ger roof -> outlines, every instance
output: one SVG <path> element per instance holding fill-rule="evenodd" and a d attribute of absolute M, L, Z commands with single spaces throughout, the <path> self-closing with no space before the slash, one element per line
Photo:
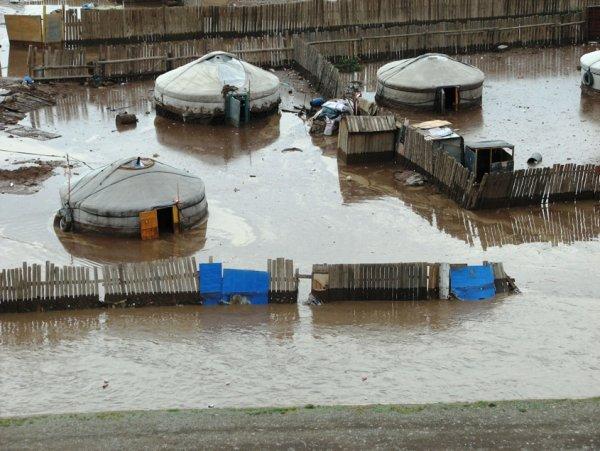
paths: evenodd
<path fill-rule="evenodd" d="M 141 159 L 143 167 L 136 165 L 137 157 L 122 159 L 108 165 L 92 171 L 73 184 L 70 195 L 70 205 L 74 209 L 78 208 L 92 214 L 103 216 L 124 217 L 137 216 L 139 212 L 172 205 L 178 201 L 182 209 L 203 201 L 205 194 L 205 187 L 203 181 L 198 177 L 160 162 L 150 159 Z M 61 200 L 65 203 L 69 197 L 67 188 L 62 188 L 61 193 Z"/>
<path fill-rule="evenodd" d="M 380 68 L 377 73 L 378 81 L 387 87 L 400 90 L 425 91 L 434 90 L 440 87 L 459 86 L 464 88 L 482 86 L 485 76 L 481 70 L 471 65 L 456 60 L 444 54 L 428 53 L 414 58 L 391 62 Z"/>
<path fill-rule="evenodd" d="M 181 100 L 202 102 L 214 96 L 221 98 L 223 87 L 227 85 L 251 92 L 254 95 L 275 92 L 279 86 L 279 80 L 277 76 L 258 67 L 244 61 L 232 54 L 220 51 L 215 51 L 185 65 L 160 75 L 155 81 L 155 89 L 158 93 Z"/>

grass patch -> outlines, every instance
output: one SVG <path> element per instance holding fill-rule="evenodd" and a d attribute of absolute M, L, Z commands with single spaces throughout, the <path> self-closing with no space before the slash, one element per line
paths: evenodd
<path fill-rule="evenodd" d="M 268 408 L 250 409 L 245 411 L 249 415 L 260 415 L 285 414 L 295 412 L 299 409 L 295 407 L 291 407 L 287 408 Z"/>
<path fill-rule="evenodd" d="M 0 418 L 0 427 L 19 426 L 24 425 L 22 424 L 27 424 L 29 419 L 27 418 L 3 418 L 5 419 Z"/>
<path fill-rule="evenodd" d="M 122 412 L 102 412 L 97 414 L 96 413 L 96 418 L 104 420 L 117 419 L 123 418 L 126 414 Z"/>
<path fill-rule="evenodd" d="M 362 71 L 362 67 L 358 58 L 354 57 L 343 57 L 333 64 L 340 72 L 345 73 L 352 73 Z"/>

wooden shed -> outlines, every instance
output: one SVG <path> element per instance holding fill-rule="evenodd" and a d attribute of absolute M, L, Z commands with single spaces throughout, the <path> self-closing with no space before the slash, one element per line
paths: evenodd
<path fill-rule="evenodd" d="M 397 131 L 396 121 L 394 116 L 347 116 L 341 122 L 339 130 L 338 141 L 339 154 L 344 161 L 348 163 L 355 163 L 368 161 L 393 159 L 395 150 Z"/>

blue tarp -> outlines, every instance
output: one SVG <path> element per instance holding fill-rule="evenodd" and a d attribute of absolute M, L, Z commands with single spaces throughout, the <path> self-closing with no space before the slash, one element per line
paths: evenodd
<path fill-rule="evenodd" d="M 490 299 L 494 297 L 496 293 L 494 281 L 494 274 L 491 266 L 487 265 L 485 266 L 470 266 L 461 268 L 451 269 L 450 276 L 451 291 L 458 299 L 466 301 L 476 301 Z"/>
<path fill-rule="evenodd" d="M 253 305 L 257 305 L 268 304 L 269 278 L 268 272 L 260 271 L 243 270 L 233 269 L 225 269 L 223 273 L 223 296 L 227 301 L 234 295 L 241 295 L 247 297 Z"/>
<path fill-rule="evenodd" d="M 199 283 L 201 296 L 204 300 L 204 305 L 218 305 L 223 297 L 223 287 L 222 264 L 220 263 L 199 264 Z"/>

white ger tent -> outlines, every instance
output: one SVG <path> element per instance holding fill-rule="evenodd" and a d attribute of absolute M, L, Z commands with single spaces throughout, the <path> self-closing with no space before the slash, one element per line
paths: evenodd
<path fill-rule="evenodd" d="M 588 87 L 596 91 L 600 91 L 600 50 L 583 55 L 580 61 L 583 85 Z"/>
<path fill-rule="evenodd" d="M 129 157 L 89 172 L 70 186 L 63 187 L 60 192 L 62 207 L 58 214 L 62 229 L 80 231 L 84 230 L 125 235 L 141 235 L 140 213 L 153 214 L 159 231 L 174 231 L 176 225 L 183 229 L 192 227 L 206 219 L 208 210 L 204 183 L 199 177 L 149 158 Z"/>
<path fill-rule="evenodd" d="M 394 106 L 408 106 L 418 108 L 435 108 L 441 101 L 447 109 L 454 109 L 481 104 L 485 74 L 476 67 L 458 61 L 446 55 L 431 53 L 412 58 L 389 63 L 380 68 L 377 73 L 377 101 L 385 105 Z"/>
<path fill-rule="evenodd" d="M 223 116 L 225 112 L 224 87 L 227 91 L 234 87 L 237 93 L 249 95 L 249 108 L 251 113 L 263 113 L 276 110 L 280 101 L 279 86 L 280 82 L 277 76 L 260 68 L 241 60 L 232 54 L 218 51 L 210 53 L 199 59 L 159 76 L 155 83 L 154 97 L 158 114 L 173 115 L 186 120 L 204 119 Z"/>

